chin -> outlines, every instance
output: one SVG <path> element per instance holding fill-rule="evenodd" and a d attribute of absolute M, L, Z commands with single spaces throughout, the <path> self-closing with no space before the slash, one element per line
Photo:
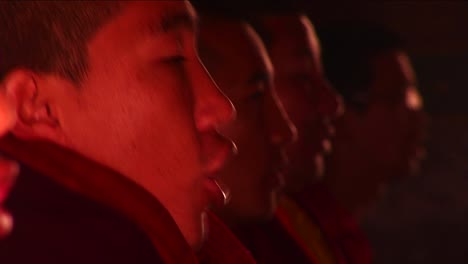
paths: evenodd
<path fill-rule="evenodd" d="M 208 231 L 209 225 L 209 221 L 206 212 L 203 212 L 201 219 L 199 231 L 195 234 L 194 235 L 191 240 L 188 241 L 192 249 L 196 251 L 200 250 L 207 238 L 209 230 Z"/>

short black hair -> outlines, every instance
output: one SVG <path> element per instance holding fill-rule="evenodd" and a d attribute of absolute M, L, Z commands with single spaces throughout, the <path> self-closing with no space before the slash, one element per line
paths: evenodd
<path fill-rule="evenodd" d="M 248 20 L 251 25 L 263 42 L 268 51 L 271 47 L 274 40 L 273 35 L 265 26 L 263 22 L 262 24 L 261 18 L 257 17 L 250 17 Z"/>
<path fill-rule="evenodd" d="M 300 4 L 301 0 L 282 0 L 278 1 L 264 0 L 236 0 L 232 1 L 208 0 L 192 0 L 190 1 L 199 12 L 216 17 L 224 17 L 235 18 L 245 20 L 252 18 L 270 15 L 283 15 L 296 13 L 300 10 L 302 5 Z"/>
<path fill-rule="evenodd" d="M 88 68 L 87 51 L 87 42 L 101 26 L 117 13 L 121 5 L 115 1 L 0 1 L 0 78 L 2 79 L 12 70 L 16 68 L 24 68 L 43 73 L 55 73 L 78 84 L 85 76 Z"/>
<path fill-rule="evenodd" d="M 322 60 L 324 67 L 325 75 L 333 86 L 342 96 L 345 102 L 348 107 L 363 108 L 367 107 L 369 89 L 374 77 L 374 73 L 371 64 L 371 60 L 376 56 L 387 52 L 405 50 L 405 44 L 398 34 L 383 25 L 367 21 L 340 21 L 332 24 L 324 25 L 317 27 L 317 34 L 321 42 L 322 50 Z"/>

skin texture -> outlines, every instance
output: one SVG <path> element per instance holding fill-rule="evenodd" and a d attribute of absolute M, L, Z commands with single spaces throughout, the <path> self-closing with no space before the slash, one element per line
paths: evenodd
<path fill-rule="evenodd" d="M 370 87 L 370 96 L 368 108 L 365 112 L 357 112 L 350 107 L 337 124 L 337 131 L 335 149 L 330 162 L 331 173 L 324 179 L 337 198 L 352 212 L 359 217 L 374 203 L 390 181 L 408 176 L 416 173 L 424 153 L 423 142 L 424 142 L 427 119 L 423 109 L 422 99 L 416 86 L 416 79 L 408 57 L 404 52 L 396 50 L 384 52 L 374 57 L 371 62 L 374 72 L 374 77 Z"/>
<path fill-rule="evenodd" d="M 264 220 L 272 216 L 276 208 L 278 191 L 281 186 L 282 180 L 281 172 L 286 162 L 283 151 L 285 146 L 292 141 L 295 136 L 295 129 L 291 124 L 278 99 L 273 84 L 273 67 L 265 49 L 259 38 L 249 25 L 240 22 L 206 18 L 200 29 L 201 45 L 201 56 L 209 71 L 222 90 L 233 102 L 237 110 L 237 118 L 233 123 L 220 127 L 220 132 L 234 140 L 238 148 L 238 153 L 220 173 L 220 178 L 231 188 L 232 198 L 228 205 L 216 211 L 229 225 L 233 226 L 247 222 Z"/>
<path fill-rule="evenodd" d="M 232 143 L 217 133 L 216 127 L 231 120 L 233 113 L 233 106 L 218 89 L 199 60 L 195 46 L 196 40 L 194 27 L 196 22 L 195 12 L 187 1 L 135 1 L 126 3 L 121 13 L 103 26 L 88 43 L 89 72 L 79 86 L 57 75 L 32 72 L 27 69 L 16 70 L 9 73 L 3 84 L 14 96 L 20 118 L 12 133 L 26 140 L 44 140 L 69 148 L 126 176 L 150 192 L 166 207 L 191 246 L 197 248 L 202 244 L 204 233 L 203 215 L 209 204 L 223 198 L 211 179 L 232 152 Z"/>
<path fill-rule="evenodd" d="M 323 157 L 325 153 L 329 152 L 331 147 L 329 139 L 333 134 L 333 120 L 342 110 L 341 100 L 324 78 L 320 55 L 321 49 L 313 26 L 306 16 L 273 16 L 262 19 L 261 26 L 271 35 L 271 43 L 267 44 L 268 50 L 275 68 L 275 85 L 280 99 L 292 122 L 297 128 L 298 140 L 287 147 L 287 155 L 290 161 L 286 178 L 286 187 L 289 192 L 299 192 L 306 184 L 318 181 L 323 174 Z"/>

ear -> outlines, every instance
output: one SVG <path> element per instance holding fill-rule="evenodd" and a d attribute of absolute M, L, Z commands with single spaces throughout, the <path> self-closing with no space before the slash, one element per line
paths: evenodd
<path fill-rule="evenodd" d="M 12 129 L 16 124 L 17 119 L 17 115 L 15 101 L 6 91 L 3 86 L 0 85 L 0 137 L 7 133 L 11 131 Z"/>
<path fill-rule="evenodd" d="M 16 122 L 11 131 L 14 135 L 22 139 L 30 140 L 37 139 L 46 139 L 56 142 L 61 140 L 61 134 L 60 125 L 53 110 L 52 111 L 48 95 L 47 78 L 40 78 L 40 76 L 32 72 L 24 70 L 14 70 L 4 79 L 3 84 L 8 99 L 15 108 L 17 118 Z"/>

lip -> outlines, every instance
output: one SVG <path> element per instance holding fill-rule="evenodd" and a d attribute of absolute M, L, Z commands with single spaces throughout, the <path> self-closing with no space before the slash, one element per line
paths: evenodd
<path fill-rule="evenodd" d="M 207 191 L 208 195 L 209 202 L 208 203 L 208 207 L 214 206 L 215 207 L 222 207 L 226 205 L 230 201 L 231 197 L 231 193 L 229 189 L 225 184 L 214 178 L 206 178 L 204 184 L 205 190 Z"/>
<path fill-rule="evenodd" d="M 225 165 L 237 152 L 237 148 L 235 143 L 219 134 L 215 133 L 205 134 L 202 139 L 204 144 L 203 146 L 204 156 L 207 157 L 204 162 L 204 173 L 206 177 L 204 181 L 204 187 L 207 192 L 209 201 L 208 202 L 209 206 L 213 206 L 220 207 L 226 205 L 230 199 L 230 191 L 225 184 L 218 179 L 219 172 Z"/>
<path fill-rule="evenodd" d="M 335 129 L 331 121 L 327 119 L 324 119 L 320 126 L 319 131 L 319 139 L 317 143 L 316 141 L 316 147 L 318 154 L 324 154 L 326 155 L 331 153 L 332 151 L 332 139 L 334 138 L 335 134 Z"/>
<path fill-rule="evenodd" d="M 289 165 L 289 161 L 285 152 L 283 151 L 276 151 L 276 153 L 274 156 L 274 162 L 271 164 L 274 164 L 274 167 L 272 171 L 270 179 L 269 178 L 271 187 L 276 187 L 274 188 L 280 189 L 284 187 L 285 185 L 285 180 L 284 176 L 286 171 L 287 171 Z"/>
<path fill-rule="evenodd" d="M 320 155 L 324 156 L 328 155 L 332 152 L 333 148 L 333 139 L 330 137 L 318 137 L 318 135 L 310 147 L 314 152 L 314 155 Z"/>
<path fill-rule="evenodd" d="M 224 143 L 219 143 L 215 149 L 215 150 L 208 154 L 208 158 L 209 157 L 206 161 L 204 165 L 204 170 L 205 174 L 209 175 L 210 178 L 214 178 L 219 171 L 224 167 L 228 160 L 232 158 L 233 156 L 237 154 L 237 147 L 234 142 L 226 139 L 225 138 Z"/>

